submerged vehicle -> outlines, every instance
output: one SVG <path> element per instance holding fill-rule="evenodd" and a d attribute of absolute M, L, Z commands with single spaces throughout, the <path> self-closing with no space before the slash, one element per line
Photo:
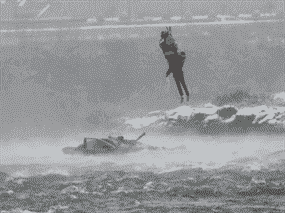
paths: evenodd
<path fill-rule="evenodd" d="M 110 136 L 107 138 L 84 138 L 83 143 L 77 147 L 64 147 L 62 151 L 66 154 L 74 154 L 78 153 L 89 154 L 110 153 L 117 152 L 121 153 L 133 151 L 138 151 L 142 149 L 142 147 L 138 147 L 138 140 L 139 140 L 145 135 L 145 131 L 135 140 L 130 140 L 126 139 L 125 140 L 123 136 L 114 137 Z"/>

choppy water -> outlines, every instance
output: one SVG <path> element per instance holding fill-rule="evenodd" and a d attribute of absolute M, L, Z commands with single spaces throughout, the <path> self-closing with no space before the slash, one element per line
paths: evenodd
<path fill-rule="evenodd" d="M 14 141 L 1 145 L 1 166 L 9 164 L 24 164 L 20 168 L 10 171 L 13 174 L 31 175 L 38 173 L 54 172 L 64 174 L 74 174 L 74 168 L 84 167 L 102 170 L 116 170 L 120 169 L 140 171 L 145 171 L 150 170 L 156 172 L 179 168 L 184 166 L 201 167 L 205 169 L 219 168 L 234 160 L 244 158 L 244 164 L 249 163 L 253 169 L 259 169 L 262 167 L 268 167 L 268 162 L 264 157 L 271 153 L 285 149 L 283 137 L 245 136 L 247 137 L 223 137 L 218 139 L 214 139 L 210 137 L 197 137 L 185 136 L 181 137 L 175 136 L 166 137 L 160 136 L 149 135 L 141 140 L 143 143 L 168 148 L 165 150 L 143 150 L 139 152 L 121 155 L 88 156 L 74 155 L 64 155 L 60 150 L 66 146 L 76 146 L 83 141 L 79 138 L 65 138 L 57 141 L 49 139 L 33 139 L 29 141 Z M 31 167 L 30 164 L 41 164 L 36 166 Z"/>
<path fill-rule="evenodd" d="M 170 90 L 165 83 L 165 75 L 167 64 L 156 44 L 159 38 L 148 38 L 140 40 L 125 41 L 127 40 L 68 42 L 57 43 L 49 49 L 45 49 L 39 44 L 24 44 L 1 51 L 5 81 L 4 90 L 1 94 L 1 147 L 0 154 L 2 169 L 15 175 L 31 175 L 39 173 L 54 172 L 66 174 L 75 173 L 84 167 L 106 170 L 118 169 L 163 171 L 190 165 L 205 168 L 218 168 L 235 159 L 246 158 L 252 163 L 252 168 L 258 169 L 262 165 L 267 165 L 266 161 L 261 162 L 264 155 L 284 149 L 284 141 L 281 136 L 242 135 L 238 136 L 226 136 L 214 138 L 209 135 L 197 136 L 189 133 L 182 136 L 163 135 L 150 132 L 141 140 L 142 143 L 169 148 L 165 150 L 153 151 L 147 150 L 123 155 L 93 156 L 77 156 L 64 155 L 61 150 L 67 146 L 76 146 L 83 142 L 83 137 L 107 137 L 110 133 L 114 136 L 123 135 L 127 138 L 136 138 L 139 134 L 131 133 L 119 128 L 118 120 L 124 116 L 139 117 L 151 111 L 177 107 L 178 97 L 175 85 L 171 78 Z M 253 95 L 264 97 L 266 103 L 267 95 L 284 91 L 284 60 L 284 39 L 279 31 L 280 24 L 272 24 L 268 26 L 262 25 L 250 28 L 234 27 L 222 32 L 210 30 L 206 33 L 177 37 L 188 58 L 184 68 L 186 81 L 191 92 L 191 105 L 198 105 L 202 103 L 214 102 L 219 105 L 228 104 L 217 97 L 222 97 L 226 93 L 241 89 Z M 238 104 L 248 97 L 246 95 L 233 100 L 234 104 Z M 8 169 L 4 166 L 9 164 L 22 165 Z M 266 30 L 276 29 L 271 34 Z"/>

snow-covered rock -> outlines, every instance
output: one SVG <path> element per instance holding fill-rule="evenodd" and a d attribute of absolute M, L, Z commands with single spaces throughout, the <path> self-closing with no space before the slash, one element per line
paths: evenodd
<path fill-rule="evenodd" d="M 280 129 L 284 129 L 285 121 L 285 107 L 269 107 L 265 105 L 239 108 L 233 106 L 227 105 L 220 107 L 209 107 L 206 104 L 205 107 L 200 107 L 182 106 L 168 111 L 160 112 L 160 116 L 155 116 L 153 113 L 143 118 L 138 118 L 126 121 L 125 123 L 133 128 L 138 129 L 147 127 L 152 128 L 161 127 L 163 124 L 165 127 L 180 126 L 193 129 L 207 131 L 213 129 L 212 125 L 222 125 L 223 128 L 217 128 L 217 131 L 227 131 L 239 127 L 248 128 L 254 131 L 254 129 L 261 131 L 259 126 L 265 126 L 268 131 L 280 131 Z M 204 128 L 200 129 L 202 125 Z M 269 129 L 268 126 L 272 126 Z"/>

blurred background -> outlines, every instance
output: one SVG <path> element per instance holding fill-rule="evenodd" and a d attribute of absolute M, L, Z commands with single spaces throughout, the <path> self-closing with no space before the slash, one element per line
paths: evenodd
<path fill-rule="evenodd" d="M 149 0 L 1 0 L 1 21 L 10 21 L 28 19 L 40 20 L 53 19 L 84 19 L 96 17 L 97 18 L 119 17 L 121 19 L 125 19 L 132 20 L 141 19 L 145 17 L 169 17 L 178 16 L 186 18 L 189 18 L 193 16 L 202 16 L 207 15 L 209 16 L 224 15 L 238 16 L 240 14 L 253 14 L 258 16 L 261 13 L 273 13 L 278 14 L 283 12 L 283 1 L 271 0 L 266 0 L 262 1 L 256 0 L 239 1 L 233 0 L 202 0 L 198 1 L 188 0 L 157 0 L 153 1 Z"/>
<path fill-rule="evenodd" d="M 283 78 L 284 64 L 281 59 L 285 55 L 281 44 L 284 37 L 284 24 L 283 19 L 284 1 L 234 1 L 230 0 L 218 1 L 197 1 L 175 0 L 168 1 L 116 0 L 1 0 L 1 47 L 0 51 L 1 69 L 1 131 L 11 132 L 13 128 L 25 126 L 39 128 L 37 135 L 45 132 L 44 127 L 55 130 L 67 127 L 90 129 L 102 127 L 111 129 L 118 124 L 113 121 L 126 113 L 139 115 L 147 111 L 177 106 L 175 84 L 169 92 L 164 87 L 164 77 L 167 67 L 157 43 L 160 31 L 165 29 L 164 23 L 179 24 L 172 29 L 175 37 L 188 56 L 185 66 L 187 80 L 195 102 L 210 101 L 221 95 L 223 91 L 234 90 L 224 87 L 245 85 L 255 92 L 283 92 L 283 86 L 275 83 L 276 79 L 281 83 Z M 256 24 L 223 25 L 201 25 L 177 26 L 182 22 L 220 22 L 227 19 L 236 20 L 254 20 Z M 143 23 L 160 24 L 150 27 L 106 28 L 100 27 L 106 25 L 110 26 L 134 24 L 138 25 Z M 258 22 L 263 19 L 276 21 L 271 23 Z M 58 28 L 53 30 L 41 30 L 44 28 Z M 272 66 L 277 75 L 272 75 Z M 90 29 L 90 25 L 100 28 Z"/>
<path fill-rule="evenodd" d="M 34 91 L 31 86 L 23 85 L 35 81 L 45 88 L 50 88 L 49 95 L 56 97 L 56 91 L 65 104 L 72 102 L 67 111 L 80 107 L 73 102 L 87 103 L 87 100 L 106 102 L 100 107 L 111 106 L 110 103 L 119 104 L 113 100 L 118 99 L 119 103 L 124 102 L 124 98 L 137 97 L 139 92 L 142 92 L 146 85 L 144 81 L 139 81 L 137 77 L 137 70 L 158 69 L 158 60 L 161 64 L 162 70 L 167 68 L 163 66 L 164 62 L 159 56 L 159 50 L 150 46 L 156 44 L 156 40 L 148 40 L 147 36 L 155 38 L 164 27 L 149 29 L 128 28 L 124 30 L 120 29 L 107 29 L 83 30 L 28 31 L 33 28 L 69 28 L 102 25 L 157 23 L 206 22 L 215 22 L 228 19 L 235 20 L 247 19 L 256 21 L 264 19 L 273 20 L 279 20 L 283 18 L 284 1 L 234 1 L 230 0 L 218 1 L 203 1 L 173 0 L 167 1 L 123 0 L 55 0 L 1 0 L 1 95 L 7 94 L 8 88 L 17 89 L 11 86 L 13 82 L 19 87 L 21 85 Z M 278 36 L 282 37 L 282 24 L 261 24 L 239 27 L 232 31 L 232 40 L 236 41 L 257 36 L 258 32 L 243 32 L 255 27 L 260 30 L 270 30 Z M 202 30 L 198 26 L 190 28 L 176 27 L 174 32 L 186 48 L 194 48 L 193 44 L 197 44 L 199 49 L 203 49 L 206 44 L 187 41 L 191 32 Z M 207 32 L 212 35 L 224 39 L 228 36 L 218 27 L 211 27 Z M 134 93 L 123 91 L 121 96 L 115 95 L 119 88 L 126 88 L 133 82 L 132 88 L 136 88 Z M 92 81 L 98 86 L 96 95 L 90 95 L 85 89 L 94 87 Z M 118 55 L 119 49 L 129 55 L 129 64 L 125 63 L 124 58 Z M 115 81 L 114 77 L 120 78 L 119 72 L 122 72 L 121 81 L 116 83 L 118 87 L 110 88 L 111 82 Z M 109 71 L 99 72 L 101 76 L 97 76 L 98 81 L 90 76 L 96 69 Z M 132 35 L 144 36 L 144 40 L 136 41 L 127 39 Z M 229 47 L 222 47 L 219 42 L 214 42 L 217 47 L 225 54 Z M 228 66 L 225 62 L 217 67 L 211 66 L 210 70 L 224 68 Z M 155 60 L 147 60 L 151 54 L 155 54 Z M 115 41 L 104 41 L 112 37 L 118 39 Z M 143 74 L 143 79 L 147 80 L 149 74 Z M 68 95 L 64 95 L 58 91 L 71 93 Z M 105 38 L 101 41 L 97 41 L 100 36 Z M 100 85 L 105 81 L 101 79 L 106 79 L 106 85 Z M 125 75 L 126 70 L 133 70 Z M 97 38 L 93 42 L 87 40 Z M 115 70 L 118 72 L 107 75 Z M 67 80 L 67 75 L 73 80 Z M 21 84 L 16 83 L 20 78 Z"/>

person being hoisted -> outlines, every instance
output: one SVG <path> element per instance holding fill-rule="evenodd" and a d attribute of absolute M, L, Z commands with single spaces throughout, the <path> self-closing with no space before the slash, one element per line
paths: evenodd
<path fill-rule="evenodd" d="M 161 38 L 159 42 L 159 45 L 162 50 L 165 57 L 166 58 L 169 65 L 169 68 L 166 74 L 166 77 L 168 77 L 170 73 L 173 73 L 173 77 L 175 80 L 179 93 L 181 97 L 181 102 L 182 104 L 184 99 L 183 96 L 183 92 L 181 86 L 182 85 L 185 91 L 187 98 L 187 103 L 189 100 L 189 92 L 185 83 L 184 76 L 184 74 L 182 70 L 186 57 L 186 55 L 184 51 L 180 51 L 177 44 L 174 39 L 171 32 L 171 27 L 168 27 L 166 31 L 162 31 L 161 34 Z"/>

